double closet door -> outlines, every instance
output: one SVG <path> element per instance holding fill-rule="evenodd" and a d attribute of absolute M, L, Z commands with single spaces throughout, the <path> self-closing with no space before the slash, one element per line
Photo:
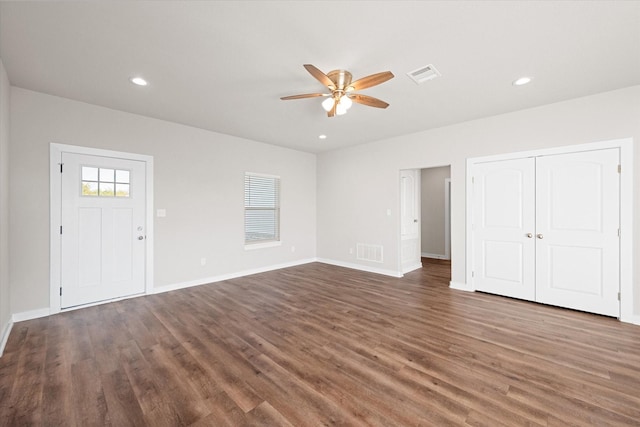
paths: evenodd
<path fill-rule="evenodd" d="M 620 258 L 619 237 L 620 199 L 619 148 L 515 159 L 475 164 L 473 171 L 473 278 L 475 290 L 611 316 L 619 317 Z"/>

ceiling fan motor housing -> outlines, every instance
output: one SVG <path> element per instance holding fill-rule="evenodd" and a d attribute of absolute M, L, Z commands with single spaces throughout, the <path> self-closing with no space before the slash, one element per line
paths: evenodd
<path fill-rule="evenodd" d="M 346 91 L 352 81 L 352 74 L 345 70 L 333 70 L 326 75 L 335 85 L 337 90 Z"/>

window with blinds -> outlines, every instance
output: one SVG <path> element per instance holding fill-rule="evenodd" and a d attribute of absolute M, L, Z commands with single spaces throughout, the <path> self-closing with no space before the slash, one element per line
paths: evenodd
<path fill-rule="evenodd" d="M 280 206 L 280 178 L 276 176 L 265 175 L 252 173 L 245 173 L 245 244 L 250 244 L 270 242 L 275 242 L 280 240 L 280 226 L 279 222 Z"/>

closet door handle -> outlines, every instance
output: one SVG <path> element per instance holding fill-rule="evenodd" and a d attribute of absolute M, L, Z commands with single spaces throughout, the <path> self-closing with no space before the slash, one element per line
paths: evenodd
<path fill-rule="evenodd" d="M 528 238 L 532 238 L 533 236 L 533 234 L 531 233 L 527 233 L 526 236 Z"/>
<path fill-rule="evenodd" d="M 539 239 L 543 239 L 543 234 L 540 233 L 539 235 L 538 233 L 536 237 Z"/>

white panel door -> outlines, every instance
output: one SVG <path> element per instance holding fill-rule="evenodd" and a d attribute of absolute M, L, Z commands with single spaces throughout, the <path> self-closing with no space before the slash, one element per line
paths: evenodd
<path fill-rule="evenodd" d="M 613 149 L 537 157 L 536 215 L 537 219 L 536 236 L 536 298 L 539 302 L 611 316 L 619 316 L 619 199 L 619 149 Z"/>
<path fill-rule="evenodd" d="M 144 162 L 106 157 L 66 153 L 62 153 L 63 172 L 62 176 L 61 307 L 64 308 L 142 293 L 145 289 L 145 210 L 146 190 Z"/>
<path fill-rule="evenodd" d="M 419 219 L 420 217 L 420 170 L 402 170 L 400 173 L 400 183 L 401 187 L 400 191 L 401 207 L 400 211 L 401 227 L 401 260 L 402 272 L 405 273 L 422 267 L 421 258 L 420 227 Z"/>
<path fill-rule="evenodd" d="M 483 291 L 526 300 L 535 300 L 535 262 L 534 258 L 535 250 L 535 219 L 534 215 L 535 159 L 531 158 L 518 159 L 476 164 L 473 171 L 474 182 L 473 187 L 473 271 L 475 290 Z"/>

